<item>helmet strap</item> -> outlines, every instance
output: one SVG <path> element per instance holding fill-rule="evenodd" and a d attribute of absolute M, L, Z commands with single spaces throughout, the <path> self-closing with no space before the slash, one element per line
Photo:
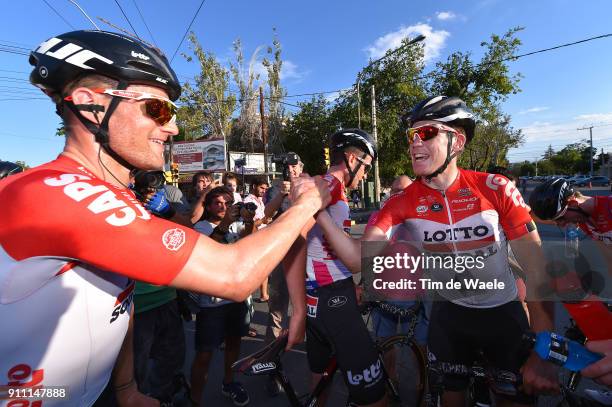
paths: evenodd
<path fill-rule="evenodd" d="M 361 167 L 362 165 L 361 161 L 357 160 L 359 162 L 358 163 L 354 169 L 351 169 L 351 168 L 348 161 L 346 153 L 344 155 L 344 161 L 347 168 L 347 170 L 349 174 L 349 180 L 347 185 L 351 185 L 357 173 Z M 361 158 L 364 159 L 368 154 L 366 153 L 365 152 Z"/>
<path fill-rule="evenodd" d="M 95 104 L 77 105 L 70 101 L 63 101 L 70 109 L 84 126 L 94 135 L 95 141 L 99 143 L 106 153 L 121 165 L 131 170 L 136 168 L 123 158 L 111 148 L 110 143 L 108 128 L 110 117 L 121 101 L 121 97 L 111 96 L 112 98 L 105 115 L 101 122 L 98 119 L 98 112 L 105 112 L 104 106 Z M 87 111 L 93 113 L 97 123 L 95 123 L 85 118 L 80 111 Z M 117 86 L 117 90 L 125 90 L 130 84 L 125 81 L 120 81 Z"/>
<path fill-rule="evenodd" d="M 436 170 L 430 174 L 425 177 L 426 182 L 431 182 L 431 178 L 432 179 L 440 174 L 445 171 L 448 165 L 457 155 L 456 153 L 452 153 L 452 144 L 454 136 L 452 132 L 447 132 L 448 139 L 447 148 L 447 155 L 445 160 L 443 164 Z"/>

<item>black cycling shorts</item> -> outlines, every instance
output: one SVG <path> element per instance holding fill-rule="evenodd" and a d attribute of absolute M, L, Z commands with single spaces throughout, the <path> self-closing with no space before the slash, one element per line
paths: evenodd
<path fill-rule="evenodd" d="M 434 361 L 471 366 L 478 360 L 481 351 L 486 362 L 497 368 L 514 372 L 518 372 L 529 355 L 529 350 L 525 345 L 522 336 L 529 328 L 529 323 L 521 302 L 513 301 L 497 307 L 487 308 L 469 308 L 445 301 L 434 301 L 431 313 L 428 337 L 428 355 L 430 360 Z M 461 391 L 466 390 L 469 384 L 469 378 L 464 376 L 446 374 L 444 378 L 444 389 L 451 391 Z M 515 396 L 499 395 L 509 400 L 526 404 L 533 403 L 536 399 L 523 393 Z"/>
<path fill-rule="evenodd" d="M 354 284 L 351 277 L 314 290 L 309 290 L 307 294 L 307 339 L 306 346 L 309 365 L 312 372 L 320 374 L 324 372 L 332 356 L 335 355 L 338 366 L 349 391 L 350 401 L 359 405 L 372 404 L 382 399 L 385 395 L 385 376 L 380 359 L 357 305 Z"/>

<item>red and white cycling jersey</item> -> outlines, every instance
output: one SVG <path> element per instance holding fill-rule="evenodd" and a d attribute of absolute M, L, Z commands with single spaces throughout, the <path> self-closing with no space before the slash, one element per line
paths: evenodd
<path fill-rule="evenodd" d="M 310 290 L 342 280 L 352 276 L 351 272 L 337 257 L 333 252 L 331 247 L 325 238 L 322 230 L 316 223 L 307 235 L 307 247 L 306 288 Z M 348 234 L 350 231 L 351 224 L 350 215 L 350 211 L 347 198 L 344 192 L 344 185 L 336 178 L 332 174 L 327 174 L 322 178 L 328 182 L 331 197 L 331 201 L 326 210 L 337 226 L 344 229 Z"/>
<path fill-rule="evenodd" d="M 598 196 L 592 197 L 595 201 L 594 209 L 590 217 L 591 221 L 590 223 L 580 223 L 578 226 L 593 239 L 607 245 L 612 245 L 612 195 L 610 196 Z"/>
<path fill-rule="evenodd" d="M 31 387 L 42 385 L 67 387 L 70 401 L 44 400 L 40 406 L 70 405 L 89 406 L 98 398 L 109 379 L 128 326 L 133 290 L 132 278 L 160 285 L 168 284 L 184 266 L 199 236 L 197 232 L 151 216 L 138 202 L 129 190 L 115 187 L 100 179 L 71 159 L 61 155 L 57 160 L 0 181 L 0 200 L 3 204 L 0 213 L 0 357 L 0 385 Z"/>
<path fill-rule="evenodd" d="M 417 242 L 423 252 L 433 254 L 448 253 L 454 256 L 463 253 L 471 257 L 481 248 L 487 248 L 485 268 L 487 275 L 478 275 L 479 270 L 467 270 L 470 276 L 481 280 L 503 282 L 504 289 L 487 290 L 450 298 L 442 292 L 439 293 L 459 305 L 475 308 L 487 308 L 497 306 L 515 299 L 517 295 L 516 285 L 508 261 L 508 251 L 507 240 L 513 240 L 522 236 L 535 228 L 524 201 L 515 185 L 503 176 L 459 169 L 458 179 L 444 192 L 429 187 L 421 180 L 416 181 L 399 194 L 390 197 L 378 214 L 370 222 L 370 227 L 377 227 L 387 234 L 387 238 Z M 467 275 L 458 273 L 454 277 L 464 277 Z"/>

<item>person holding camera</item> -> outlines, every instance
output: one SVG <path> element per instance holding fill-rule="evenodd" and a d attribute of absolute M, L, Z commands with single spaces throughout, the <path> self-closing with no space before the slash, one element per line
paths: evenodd
<path fill-rule="evenodd" d="M 215 187 L 219 186 L 213 177 L 211 172 L 207 171 L 198 171 L 192 178 L 192 184 L 193 196 L 190 202 L 191 204 L 191 222 L 194 224 L 201 220 L 204 212 L 204 201 L 207 194 L 209 192 Z"/>
<path fill-rule="evenodd" d="M 225 341 L 224 364 L 224 376 L 222 384 L 222 393 L 231 399 L 236 406 L 243 406 L 249 403 L 249 397 L 247 392 L 239 382 L 233 381 L 232 364 L 239 358 L 241 337 L 247 335 L 249 327 L 250 318 L 246 302 L 235 302 L 217 297 L 194 293 L 193 297 L 201 308 L 196 317 L 196 327 L 195 338 L 196 354 L 192 363 L 191 382 L 191 400 L 194 405 L 199 405 L 207 380 L 208 372 L 214 351 Z M 250 206 L 239 203 L 234 204 L 231 191 L 225 187 L 216 187 L 207 194 L 204 203 L 204 219 L 194 225 L 195 230 L 212 238 L 219 243 L 230 244 L 254 232 L 255 228 L 254 220 L 255 212 Z"/>
<path fill-rule="evenodd" d="M 239 183 L 238 178 L 235 173 L 229 172 L 225 172 L 222 178 L 223 187 L 224 186 L 232 192 L 233 196 L 234 203 L 242 202 L 242 197 L 238 191 L 238 187 Z"/>

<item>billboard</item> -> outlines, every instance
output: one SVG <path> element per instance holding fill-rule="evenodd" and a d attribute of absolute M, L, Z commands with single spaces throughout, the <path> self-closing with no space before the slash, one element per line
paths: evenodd
<path fill-rule="evenodd" d="M 203 170 L 225 170 L 225 145 L 223 139 L 210 139 L 205 141 L 197 141 L 175 142 L 173 146 L 173 161 L 179 164 L 179 172 L 193 172 Z"/>
<path fill-rule="evenodd" d="M 264 158 L 264 154 L 260 153 L 253 153 L 231 152 L 229 154 L 230 166 L 230 170 L 237 174 L 265 174 Z M 268 158 L 268 168 L 271 169 L 273 168 L 270 163 L 271 155 Z"/>

